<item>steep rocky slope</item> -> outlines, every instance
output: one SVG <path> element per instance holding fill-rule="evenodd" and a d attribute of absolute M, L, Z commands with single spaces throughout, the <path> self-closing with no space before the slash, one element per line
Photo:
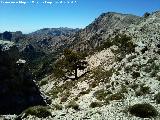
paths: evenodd
<path fill-rule="evenodd" d="M 148 117 L 145 119 L 150 119 L 159 120 L 159 116 L 156 112 L 160 113 L 160 99 L 159 95 L 160 83 L 160 72 L 159 74 L 160 66 L 160 60 L 159 51 L 160 47 L 159 43 L 160 39 L 160 12 L 157 11 L 145 18 L 138 18 L 139 21 L 129 25 L 119 30 L 114 34 L 111 27 L 112 38 L 107 39 L 110 45 L 106 46 L 102 44 L 101 49 L 86 58 L 89 64 L 87 69 L 88 73 L 81 77 L 77 81 L 73 81 L 69 79 L 65 81 L 61 79 L 56 79 L 52 75 L 45 78 L 38 84 L 41 86 L 41 91 L 53 101 L 50 105 L 53 116 L 45 119 L 61 119 L 61 120 L 65 119 L 70 120 L 74 119 L 77 120 L 81 119 L 104 120 L 144 120 L 143 116 L 144 117 Z M 143 108 L 148 111 L 149 117 L 143 115 L 143 109 L 137 109 L 134 111 L 142 110 L 135 114 L 131 112 L 131 107 L 137 104 L 144 104 L 142 105 L 151 104 L 150 108 Z M 126 34 L 132 38 L 130 39 L 123 36 L 115 37 L 115 34 Z M 33 118 L 31 119 L 39 119 L 34 116 L 29 116 L 25 119 Z M 101 36 L 108 36 L 107 31 Z M 87 37 L 84 37 L 83 41 L 88 41 Z M 80 45 L 81 41 L 74 45 Z M 119 55 L 123 55 L 123 57 L 119 57 Z"/>
<path fill-rule="evenodd" d="M 42 29 L 37 31 L 30 34 L 29 37 L 30 44 L 26 46 L 23 50 L 24 57 L 25 55 L 27 60 L 27 58 L 28 58 L 34 62 L 30 64 L 36 65 L 39 66 L 34 68 L 33 72 L 37 75 L 34 75 L 41 78 L 49 74 L 52 72 L 52 68 L 50 66 L 62 53 L 65 48 L 69 48 L 74 49 L 79 51 L 83 51 L 90 52 L 105 42 L 109 38 L 114 36 L 119 33 L 119 31 L 123 28 L 128 28 L 129 25 L 133 24 L 137 24 L 142 18 L 140 17 L 128 14 L 123 14 L 111 12 L 107 12 L 109 13 L 104 13 L 93 22 L 84 29 L 81 30 L 77 29 L 62 28 L 52 29 Z M 39 71 L 44 71 L 41 69 L 46 69 L 43 73 Z M 41 63 L 37 65 L 38 62 L 40 62 Z M 39 69 L 38 71 L 36 70 L 35 69 Z M 45 68 L 48 67 L 47 69 Z"/>
<path fill-rule="evenodd" d="M 79 76 L 83 72 L 87 72 L 77 80 L 74 81 L 70 79 L 64 80 L 55 78 L 54 74 L 46 77 L 37 83 L 39 84 L 40 90 L 49 100 L 48 104 L 49 108 L 48 109 L 53 115 L 45 118 L 39 118 L 29 114 L 24 120 L 32 119 L 61 120 L 79 120 L 83 119 L 100 120 L 141 120 L 148 119 L 159 120 L 160 108 L 160 91 L 159 93 L 160 85 L 160 42 L 160 10 L 144 17 L 139 17 L 131 15 L 127 15 L 116 13 L 107 13 L 103 14 L 92 23 L 84 29 L 79 31 L 74 35 L 70 37 L 65 47 L 71 48 L 78 51 L 87 51 L 88 53 L 93 52 L 86 57 L 89 64 L 85 71 L 79 71 Z M 140 106 L 140 108 L 137 108 L 133 105 Z"/>
<path fill-rule="evenodd" d="M 94 49 L 99 46 L 103 43 L 109 38 L 112 36 L 112 37 L 119 33 L 120 30 L 128 27 L 133 24 L 133 25 L 136 24 L 142 20 L 142 18 L 140 17 L 128 14 L 125 14 L 110 12 L 106 13 L 104 13 L 101 15 L 93 22 L 84 29 L 78 32 L 77 33 L 71 40 L 72 42 L 70 46 L 75 49 L 82 51 L 85 50 L 89 50 Z"/>

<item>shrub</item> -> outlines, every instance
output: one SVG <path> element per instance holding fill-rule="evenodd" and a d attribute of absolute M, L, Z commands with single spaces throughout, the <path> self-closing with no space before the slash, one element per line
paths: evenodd
<path fill-rule="evenodd" d="M 88 90 L 82 91 L 73 99 L 77 101 L 80 96 L 87 94 L 89 94 L 90 90 L 91 89 L 86 89 Z"/>
<path fill-rule="evenodd" d="M 146 66 L 144 69 L 144 70 L 146 73 L 150 73 L 152 70 L 153 69 L 149 66 Z"/>
<path fill-rule="evenodd" d="M 90 90 L 89 88 L 88 90 L 82 91 L 78 94 L 81 95 L 89 94 Z"/>
<path fill-rule="evenodd" d="M 98 52 L 104 50 L 102 49 L 106 49 L 112 46 L 112 43 L 109 39 L 107 40 L 99 46 L 96 47 L 94 51 L 96 52 L 97 50 Z"/>
<path fill-rule="evenodd" d="M 154 61 L 151 65 L 151 68 L 157 71 L 160 69 L 159 65 L 157 65 Z"/>
<path fill-rule="evenodd" d="M 129 86 L 134 90 L 136 90 L 139 86 L 139 85 L 135 83 Z"/>
<path fill-rule="evenodd" d="M 127 59 L 130 63 L 132 60 L 132 59 L 136 58 L 136 55 L 133 55 L 127 58 Z"/>
<path fill-rule="evenodd" d="M 143 55 L 146 51 L 148 51 L 148 49 L 146 45 L 141 51 Z"/>
<path fill-rule="evenodd" d="M 126 66 L 124 69 L 126 73 L 128 73 L 132 71 L 132 70 L 131 66 Z"/>
<path fill-rule="evenodd" d="M 140 77 L 140 73 L 138 72 L 133 72 L 132 75 L 133 79 L 135 79 L 139 77 Z"/>
<path fill-rule="evenodd" d="M 59 101 L 63 102 L 66 102 L 68 100 L 68 96 L 62 96 L 61 100 Z"/>
<path fill-rule="evenodd" d="M 96 99 L 101 100 L 99 101 L 105 100 L 106 96 L 108 95 L 106 91 L 103 89 L 96 91 L 94 94 L 96 98 Z"/>
<path fill-rule="evenodd" d="M 148 86 L 141 85 L 140 88 L 140 90 L 136 92 L 136 95 L 139 96 L 147 94 L 151 93 L 150 92 L 150 87 Z"/>
<path fill-rule="evenodd" d="M 157 71 L 155 70 L 153 70 L 150 74 L 151 77 L 156 77 Z"/>
<path fill-rule="evenodd" d="M 98 107 L 102 107 L 103 106 L 102 102 L 92 102 L 89 107 L 93 108 Z"/>
<path fill-rule="evenodd" d="M 115 36 L 115 37 L 112 41 L 113 44 L 119 47 L 120 50 L 122 54 L 128 53 L 127 54 L 131 53 L 135 51 L 135 45 L 132 41 L 131 38 L 132 40 L 132 38 L 126 35 L 119 35 Z"/>
<path fill-rule="evenodd" d="M 62 94 L 61 101 L 61 102 L 65 102 L 69 99 L 68 98 L 71 94 L 68 90 L 66 91 Z"/>
<path fill-rule="evenodd" d="M 50 90 L 47 94 L 53 98 L 53 99 L 58 98 L 58 94 L 63 90 L 59 87 L 58 86 L 54 87 L 51 91 Z"/>
<path fill-rule="evenodd" d="M 95 78 L 96 82 L 95 80 L 95 84 L 99 85 L 98 84 L 100 81 L 102 82 L 106 82 L 105 83 L 109 82 L 109 78 L 111 77 L 114 72 L 114 69 L 109 69 L 111 70 L 105 71 L 103 68 L 99 67 L 97 68 L 92 71 L 93 75 L 92 77 Z"/>
<path fill-rule="evenodd" d="M 159 50 L 157 52 L 160 56 L 160 50 Z"/>
<path fill-rule="evenodd" d="M 53 99 L 57 98 L 60 93 L 62 96 L 63 96 L 64 95 L 69 97 L 70 95 L 70 93 L 68 91 L 74 86 L 75 86 L 76 81 L 65 81 L 65 83 L 63 83 L 63 84 L 59 86 L 60 85 L 55 85 L 54 88 L 53 88 L 47 93 L 50 97 L 51 95 Z M 63 91 L 67 91 L 64 93 L 63 92 Z M 62 95 L 62 92 L 63 94 L 63 95 Z"/>
<path fill-rule="evenodd" d="M 158 115 L 158 113 L 156 109 L 151 105 L 146 103 L 142 104 L 136 104 L 132 106 L 129 108 L 129 112 L 133 115 L 138 116 L 136 117 L 147 118 L 154 117 Z"/>
<path fill-rule="evenodd" d="M 106 98 L 111 101 L 116 100 L 120 100 L 124 98 L 125 97 L 124 94 L 120 93 L 114 93 L 116 94 L 112 94 L 110 97 Z"/>
<path fill-rule="evenodd" d="M 157 104 L 160 104 L 160 92 L 156 94 L 154 98 L 155 99 Z"/>
<path fill-rule="evenodd" d="M 89 88 L 96 88 L 94 87 L 98 86 L 98 82 L 97 81 L 93 81 L 90 85 L 89 83 Z"/>
<path fill-rule="evenodd" d="M 143 17 L 146 18 L 150 16 L 150 14 L 151 13 L 147 12 L 145 13 L 144 13 Z"/>
<path fill-rule="evenodd" d="M 48 107 L 42 106 L 33 106 L 35 107 L 31 107 L 27 109 L 24 111 L 25 115 L 26 116 L 31 115 L 35 116 L 39 118 L 45 118 L 49 116 L 51 116 L 51 112 L 46 108 Z"/>
<path fill-rule="evenodd" d="M 154 59 L 148 59 L 147 64 L 155 62 L 154 61 Z"/>
<path fill-rule="evenodd" d="M 55 104 L 53 105 L 56 110 L 62 110 L 63 107 L 61 106 L 63 105 Z"/>
<path fill-rule="evenodd" d="M 48 105 L 52 104 L 52 99 L 50 97 L 46 97 L 45 100 Z"/>
<path fill-rule="evenodd" d="M 70 101 L 66 107 L 67 108 L 71 108 L 75 110 L 79 110 L 79 106 L 75 101 L 71 101 L 71 103 Z"/>
<path fill-rule="evenodd" d="M 158 74 L 156 77 L 156 80 L 160 81 L 160 76 Z"/>
<path fill-rule="evenodd" d="M 39 85 L 42 86 L 47 84 L 49 82 L 46 80 L 44 80 L 40 82 Z"/>
<path fill-rule="evenodd" d="M 141 86 L 140 90 L 144 93 L 149 93 L 150 91 L 150 90 L 149 86 Z"/>
<path fill-rule="evenodd" d="M 123 85 L 121 85 L 121 88 L 120 93 L 128 93 L 128 89 L 127 86 Z"/>

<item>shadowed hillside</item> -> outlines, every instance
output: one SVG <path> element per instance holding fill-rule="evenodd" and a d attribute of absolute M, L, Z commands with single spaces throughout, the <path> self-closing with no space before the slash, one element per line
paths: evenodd
<path fill-rule="evenodd" d="M 32 78 L 32 76 L 24 60 L 19 60 L 20 56 L 17 48 L 10 42 L 3 42 L 3 45 L 1 42 L 0 47 L 0 80 L 0 114 L 20 114 L 22 111 L 31 106 L 40 105 L 45 105 L 45 103 L 38 88 Z"/>

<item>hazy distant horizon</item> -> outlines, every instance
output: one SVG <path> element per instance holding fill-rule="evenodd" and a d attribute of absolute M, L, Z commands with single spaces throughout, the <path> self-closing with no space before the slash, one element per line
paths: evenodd
<path fill-rule="evenodd" d="M 60 0 L 49 0 L 53 2 L 60 1 L 58 2 L 60 3 L 51 5 L 47 4 L 28 4 L 24 5 L 14 4 L 1 4 L 0 2 L 0 12 L 1 16 L 0 23 L 0 32 L 9 31 L 13 32 L 16 31 L 21 31 L 25 34 L 30 33 L 43 28 L 57 28 L 61 27 L 76 28 L 83 28 L 85 27 L 95 20 L 95 18 L 96 18 L 103 13 L 110 12 L 116 12 L 126 14 L 131 14 L 139 16 L 141 16 L 146 12 L 153 12 L 159 10 L 160 10 L 160 1 L 158 0 L 147 0 L 149 1 L 143 0 L 139 1 L 137 0 L 133 1 L 125 0 L 103 0 L 99 1 L 87 0 L 76 0 L 76 2 L 72 0 L 62 0 L 62 4 Z M 14 1 L 14 0 L 6 0 L 9 1 Z M 38 0 L 42 2 L 44 1 L 42 0 Z M 20 0 L 16 0 L 15 1 L 19 1 Z M 69 1 L 69 3 L 66 2 Z"/>

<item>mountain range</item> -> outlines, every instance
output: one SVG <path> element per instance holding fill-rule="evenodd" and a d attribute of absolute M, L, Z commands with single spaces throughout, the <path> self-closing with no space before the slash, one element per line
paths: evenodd
<path fill-rule="evenodd" d="M 124 14 L 112 12 L 103 13 L 90 24 L 83 29 L 59 28 L 45 28 L 29 34 L 22 34 L 22 32 L 5 32 L 0 34 L 1 42 L 1 49 L 7 52 L 11 45 L 15 45 L 19 50 L 20 58 L 25 59 L 30 71 L 44 98 L 48 98 L 50 102 L 48 110 L 51 111 L 52 115 L 42 119 L 63 119 L 69 120 L 74 119 L 112 120 L 116 119 L 129 120 L 127 119 L 142 120 L 145 118 L 159 120 L 160 106 L 159 108 L 160 100 L 160 94 L 159 90 L 160 86 L 160 56 L 160 10 L 152 13 L 145 13 L 142 17 L 129 14 Z M 63 52 L 66 48 L 74 51 L 86 53 L 86 60 L 88 63 L 88 67 L 83 71 L 78 71 L 78 75 L 81 76 L 78 80 L 74 81 L 71 79 L 64 80 L 63 78 L 56 78 L 54 75 L 54 65 L 58 59 L 62 57 Z M 19 116 L 25 120 L 32 119 L 39 119 L 36 115 L 30 115 L 24 118 L 22 114 Z M 88 71 L 82 76 L 81 75 L 86 71 Z"/>

